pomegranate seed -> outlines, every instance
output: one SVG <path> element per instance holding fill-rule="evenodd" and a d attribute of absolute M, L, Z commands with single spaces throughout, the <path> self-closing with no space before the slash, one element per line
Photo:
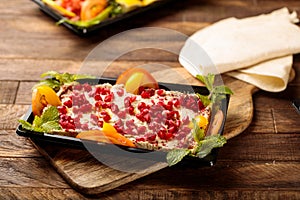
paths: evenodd
<path fill-rule="evenodd" d="M 136 142 L 145 142 L 145 138 L 141 137 L 140 138 L 136 138 Z"/>
<path fill-rule="evenodd" d="M 131 103 L 132 103 L 136 100 L 136 96 L 132 96 L 129 98 L 130 102 Z"/>
<path fill-rule="evenodd" d="M 119 118 L 125 119 L 126 117 L 126 111 L 121 111 L 117 114 Z"/>
<path fill-rule="evenodd" d="M 139 126 L 137 129 L 138 133 L 145 133 L 146 129 L 146 127 L 144 126 Z"/>
<path fill-rule="evenodd" d="M 142 122 L 144 122 L 145 121 L 144 116 L 140 113 L 138 114 L 136 114 L 136 118 L 140 120 Z"/>
<path fill-rule="evenodd" d="M 78 84 L 74 86 L 74 90 L 77 90 L 78 91 L 82 89 L 82 85 L 80 84 Z"/>
<path fill-rule="evenodd" d="M 150 123 L 151 119 L 150 114 L 148 113 L 144 115 L 144 118 L 147 123 Z"/>
<path fill-rule="evenodd" d="M 118 96 L 122 97 L 124 94 L 124 88 L 123 90 L 122 88 L 117 91 Z"/>
<path fill-rule="evenodd" d="M 100 92 L 101 95 L 106 95 L 110 93 L 110 90 L 107 88 L 102 88 L 102 90 Z"/>
<path fill-rule="evenodd" d="M 117 105 L 113 103 L 111 105 L 111 111 L 116 114 L 117 113 L 119 112 L 119 109 Z"/>
<path fill-rule="evenodd" d="M 103 118 L 103 119 L 105 122 L 109 122 L 110 118 L 111 119 L 110 115 L 105 115 Z"/>
<path fill-rule="evenodd" d="M 141 111 L 146 108 L 146 103 L 142 102 L 140 102 L 137 107 L 139 111 L 140 110 Z"/>
<path fill-rule="evenodd" d="M 98 126 L 102 128 L 104 123 L 103 121 L 99 120 L 98 122 Z"/>
<path fill-rule="evenodd" d="M 165 94 L 165 90 L 161 89 L 159 89 L 158 88 L 157 93 L 159 96 L 164 96 Z"/>
<path fill-rule="evenodd" d="M 60 114 L 67 114 L 67 108 L 64 106 L 58 106 L 58 110 Z"/>
<path fill-rule="evenodd" d="M 125 97 L 124 102 L 125 108 L 129 108 L 127 107 L 131 106 L 130 97 Z"/>
<path fill-rule="evenodd" d="M 92 89 L 92 88 L 89 84 L 85 84 L 84 83 L 83 88 L 86 92 L 90 92 Z"/>
<path fill-rule="evenodd" d="M 73 107 L 72 106 L 72 102 L 73 101 L 69 100 L 65 102 L 64 101 L 64 105 L 68 107 L 69 108 Z"/>
<path fill-rule="evenodd" d="M 160 129 L 158 133 L 157 134 L 159 138 L 164 139 L 166 138 L 166 130 L 164 129 Z"/>
<path fill-rule="evenodd" d="M 131 106 L 128 108 L 128 112 L 130 115 L 134 115 L 135 113 L 134 112 L 134 108 L 135 107 Z"/>
<path fill-rule="evenodd" d="M 100 94 L 96 94 L 94 97 L 95 100 L 98 101 L 102 101 L 102 98 Z"/>
<path fill-rule="evenodd" d="M 146 136 L 146 140 L 150 141 L 154 141 L 156 138 L 156 134 L 147 134 Z"/>
<path fill-rule="evenodd" d="M 104 101 L 107 102 L 111 102 L 113 98 L 113 93 L 108 94 L 110 95 L 105 96 Z"/>
<path fill-rule="evenodd" d="M 141 94 L 144 90 L 145 92 L 145 88 L 142 86 L 141 85 L 138 89 L 138 94 Z"/>
<path fill-rule="evenodd" d="M 111 105 L 107 103 L 101 102 L 101 106 L 103 109 L 110 108 L 111 108 Z"/>
<path fill-rule="evenodd" d="M 129 120 L 125 122 L 127 127 L 130 128 L 134 128 L 137 126 L 134 124 L 134 120 L 132 119 L 130 120 Z"/>
<path fill-rule="evenodd" d="M 180 102 L 178 98 L 174 98 L 173 101 L 174 107 L 176 108 L 180 108 Z"/>
<path fill-rule="evenodd" d="M 205 107 L 201 101 L 202 100 L 198 100 L 198 106 L 200 110 L 204 109 Z"/>
<path fill-rule="evenodd" d="M 123 129 L 120 127 L 116 125 L 114 125 L 114 127 L 118 133 L 122 134 L 123 133 Z"/>
<path fill-rule="evenodd" d="M 169 139 L 173 138 L 173 134 L 169 132 L 165 134 L 165 140 L 171 140 Z"/>
<path fill-rule="evenodd" d="M 91 111 L 92 109 L 92 105 L 90 104 L 86 104 L 84 105 L 83 105 L 79 108 L 81 112 L 86 113 Z"/>
<path fill-rule="evenodd" d="M 82 124 L 81 128 L 84 130 L 88 130 L 88 124 Z"/>
<path fill-rule="evenodd" d="M 149 113 L 149 109 L 145 108 L 146 109 L 143 109 L 141 113 L 144 115 L 148 114 Z"/>
<path fill-rule="evenodd" d="M 92 114 L 90 115 L 91 119 L 95 122 L 98 122 L 98 116 L 94 114 Z"/>
<path fill-rule="evenodd" d="M 100 94 L 102 89 L 103 88 L 97 87 L 96 86 L 95 93 L 96 94 Z"/>
<path fill-rule="evenodd" d="M 96 109 L 101 108 L 101 104 L 103 104 L 99 101 L 98 100 L 95 104 Z"/>
<path fill-rule="evenodd" d="M 150 98 L 150 93 L 146 91 L 144 91 L 141 93 L 141 97 L 146 99 Z"/>

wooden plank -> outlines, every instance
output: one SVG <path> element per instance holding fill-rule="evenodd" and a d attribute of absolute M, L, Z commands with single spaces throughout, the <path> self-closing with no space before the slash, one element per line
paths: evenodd
<path fill-rule="evenodd" d="M 80 62 L 64 60 L 54 60 L 34 59 L 0 59 L 0 80 L 26 80 L 33 81 L 40 80 L 40 75 L 45 72 L 48 71 L 52 70 L 62 72 L 76 73 L 79 69 L 80 65 Z M 26 73 L 24 73 L 24 69 L 26 69 Z"/>
<path fill-rule="evenodd" d="M 1 93 L 0 98 L 0 104 L 10 104 L 14 103 L 19 84 L 17 81 L 0 81 L 0 89 Z"/>
<path fill-rule="evenodd" d="M 10 187 L 1 187 L 0 190 L 0 199 L 18 199 L 22 200 L 27 199 L 46 199 L 50 200 L 65 199 L 93 199 L 91 198 L 85 198 L 84 196 L 77 192 L 72 189 L 49 188 L 38 188 L 22 187 L 18 188 Z"/>
<path fill-rule="evenodd" d="M 219 161 L 214 167 L 207 167 L 177 166 L 163 169 L 155 173 L 138 180 L 130 184 L 130 188 L 141 189 L 156 189 L 167 190 L 171 188 L 177 189 L 190 190 L 196 189 L 209 190 L 213 187 L 215 189 L 228 189 L 232 188 L 244 190 L 251 189 L 267 190 L 270 188 L 275 188 L 279 190 L 287 190 L 300 192 L 299 188 L 300 180 L 300 166 L 299 162 L 259 162 L 245 161 L 227 162 Z"/>
<path fill-rule="evenodd" d="M 300 166 L 299 162 L 264 162 L 242 161 L 230 162 L 220 161 L 213 167 L 179 166 L 163 169 L 155 173 L 133 182 L 129 185 L 121 186 L 120 189 L 132 190 L 130 189 L 139 190 L 147 189 L 152 190 L 167 190 L 171 188 L 175 190 L 181 189 L 186 190 L 210 190 L 212 186 L 216 189 L 220 188 L 251 189 L 259 188 L 266 191 L 269 188 L 275 188 L 279 190 L 287 190 L 300 192 L 299 188 L 300 180 Z M 45 160 L 40 158 L 0 158 L 0 168 L 2 173 L 0 175 L 0 182 L 2 187 L 30 187 L 37 188 L 41 187 L 48 188 L 70 188 L 56 173 Z M 89 172 L 87 168 L 86 177 Z M 18 179 L 13 178 L 18 176 Z"/>
<path fill-rule="evenodd" d="M 300 199 L 300 192 L 298 191 L 280 190 L 271 188 L 267 190 L 236 190 L 232 189 L 214 190 L 204 190 L 200 189 L 196 190 L 189 190 L 171 189 L 163 190 L 157 189 L 153 190 L 149 189 L 141 189 L 137 190 L 133 189 L 128 190 L 124 189 L 117 189 L 100 195 L 94 196 L 84 196 L 78 193 L 71 189 L 59 189 L 37 188 L 0 188 L 0 199 L 47 199 L 51 200 L 62 199 L 101 199 L 105 200 L 118 199 L 125 199 L 129 200 L 142 199 L 153 199 L 162 200 L 166 199 L 171 200 L 175 200 L 180 199 L 185 200 L 189 200 L 193 197 L 192 199 L 205 200 L 242 199 L 248 200 L 257 199 L 267 200 L 274 199 Z"/>
<path fill-rule="evenodd" d="M 42 187 L 49 188 L 70 188 L 61 177 L 56 173 L 54 169 L 50 167 L 48 162 L 43 158 L 0 158 L 0 182 L 1 188 L 6 187 L 12 187 L 21 188 L 25 187 L 38 188 Z"/>
<path fill-rule="evenodd" d="M 24 137 L 18 136 L 14 130 L 0 130 L 0 157 L 41 157 L 40 153 L 36 150 L 32 144 L 28 139 Z"/>
<path fill-rule="evenodd" d="M 275 133 L 275 128 L 274 119 L 272 111 L 272 109 L 268 108 L 259 108 L 261 109 L 255 108 L 254 114 L 252 122 L 247 129 L 247 132 L 254 133 Z"/>
<path fill-rule="evenodd" d="M 166 199 L 171 200 L 175 200 L 179 199 L 184 200 L 189 200 L 193 199 L 202 200 L 215 200 L 234 199 L 238 200 L 242 199 L 246 200 L 259 199 L 265 200 L 276 199 L 296 199 L 300 198 L 300 191 L 278 190 L 271 188 L 267 190 L 249 190 L 221 189 L 205 189 L 207 190 L 199 189 L 195 190 L 189 189 L 178 189 L 172 188 L 170 189 L 157 189 L 153 190 L 149 189 L 137 190 L 133 189 L 129 190 L 117 190 L 117 192 L 113 191 L 99 196 L 99 198 L 104 199 L 108 198 L 117 199 L 126 199 L 130 200 L 137 199 L 153 199 L 162 200 Z"/>
<path fill-rule="evenodd" d="M 293 133 L 300 134 L 300 130 L 299 115 L 294 108 L 288 109 L 284 109 L 278 108 L 273 110 L 274 120 L 276 131 L 279 133 Z"/>
<path fill-rule="evenodd" d="M 228 161 L 234 162 L 242 160 L 245 161 L 263 161 L 268 162 L 277 161 L 294 162 L 298 162 L 300 159 L 299 142 L 300 144 L 300 134 L 269 134 L 253 133 L 251 130 L 247 129 L 248 130 L 238 136 L 228 140 L 226 144 L 219 150 L 217 163 L 218 165 L 218 161 Z"/>
<path fill-rule="evenodd" d="M 32 93 L 32 89 L 34 85 L 38 83 L 39 82 L 31 81 L 21 81 L 20 84 L 18 92 L 16 98 L 16 104 L 25 104 L 30 105 L 31 103 Z"/>
<path fill-rule="evenodd" d="M 4 104 L 0 104 L 0 130 L 15 130 L 18 124 L 18 119 L 20 119 L 27 111 L 29 107 L 28 105 L 22 105 Z"/>

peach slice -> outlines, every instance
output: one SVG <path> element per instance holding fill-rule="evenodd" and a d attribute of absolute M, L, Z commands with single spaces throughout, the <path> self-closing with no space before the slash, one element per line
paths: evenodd
<path fill-rule="evenodd" d="M 117 132 L 115 128 L 110 124 L 108 123 L 104 123 L 103 128 L 103 130 L 90 130 L 81 132 L 75 137 L 78 138 L 83 139 L 96 141 L 106 143 L 111 143 L 115 144 L 120 145 L 131 147 L 135 147 L 135 146 L 133 142 Z"/>
<path fill-rule="evenodd" d="M 53 89 L 48 86 L 44 85 L 43 86 L 39 86 L 33 89 L 32 98 L 32 111 L 34 115 L 38 115 L 39 116 L 41 115 L 44 108 L 45 107 L 48 105 L 58 106 L 61 105 L 61 102 L 59 98 Z"/>
<path fill-rule="evenodd" d="M 139 68 L 131 68 L 127 70 L 119 76 L 116 82 L 116 84 L 124 84 L 126 91 L 130 93 L 137 94 L 139 93 L 139 88 L 142 87 L 147 88 L 151 88 L 158 89 L 158 84 L 154 77 L 147 71 L 145 69 Z"/>

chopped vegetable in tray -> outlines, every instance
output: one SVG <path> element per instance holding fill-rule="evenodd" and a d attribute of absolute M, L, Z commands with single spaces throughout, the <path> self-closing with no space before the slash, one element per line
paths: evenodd
<path fill-rule="evenodd" d="M 140 7 L 144 7 L 149 5 L 158 0 L 40 0 L 52 9 L 62 15 L 64 18 L 57 23 L 67 22 L 68 23 L 76 26 L 80 28 L 86 28 L 98 24 L 104 20 L 123 14 L 136 9 Z"/>

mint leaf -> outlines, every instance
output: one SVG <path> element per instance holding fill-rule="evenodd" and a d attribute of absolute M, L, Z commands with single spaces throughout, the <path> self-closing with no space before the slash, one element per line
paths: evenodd
<path fill-rule="evenodd" d="M 192 134 L 194 138 L 194 140 L 198 143 L 205 137 L 205 133 L 203 129 L 200 129 L 200 128 L 197 123 L 195 119 L 192 119 L 193 125 Z"/>
<path fill-rule="evenodd" d="M 43 124 L 42 124 L 41 128 L 46 132 L 52 132 L 54 130 L 61 130 L 61 128 L 58 121 L 49 121 L 47 122 Z"/>
<path fill-rule="evenodd" d="M 43 123 L 41 118 L 39 116 L 35 116 L 32 124 L 33 128 L 36 127 L 40 127 L 42 124 Z"/>
<path fill-rule="evenodd" d="M 21 124 L 22 128 L 26 129 L 27 130 L 33 131 L 34 128 L 31 126 L 33 125 L 28 122 L 24 120 L 21 119 L 17 121 Z"/>
<path fill-rule="evenodd" d="M 211 102 L 211 101 L 208 96 L 202 95 L 201 94 L 197 94 L 198 98 L 200 99 L 204 106 L 208 106 Z"/>
<path fill-rule="evenodd" d="M 197 79 L 204 83 L 208 90 L 211 91 L 213 90 L 213 87 L 215 75 L 213 74 L 208 74 L 207 76 L 197 75 L 196 76 Z"/>
<path fill-rule="evenodd" d="M 232 91 L 229 87 L 222 85 L 218 86 L 216 86 L 213 91 L 215 94 L 230 94 L 230 95 L 234 93 Z"/>
<path fill-rule="evenodd" d="M 167 160 L 168 165 L 171 166 L 172 166 L 178 163 L 179 162 L 186 156 L 190 153 L 190 150 L 188 149 L 175 149 L 170 151 L 169 151 L 166 158 Z"/>
<path fill-rule="evenodd" d="M 50 132 L 54 130 L 61 130 L 61 128 L 59 124 L 59 114 L 58 110 L 55 106 L 51 106 L 47 108 L 46 108 L 41 117 L 37 116 L 35 116 L 33 121 L 31 125 L 29 122 L 23 120 L 19 120 L 20 123 L 24 129 L 37 132 Z"/>
<path fill-rule="evenodd" d="M 226 138 L 224 136 L 218 135 L 212 135 L 214 136 L 209 136 L 205 137 L 205 139 L 199 142 L 198 145 L 196 152 L 196 156 L 200 158 L 203 158 L 209 154 L 213 148 L 222 147 L 226 142 Z"/>
<path fill-rule="evenodd" d="M 41 117 L 42 123 L 45 123 L 49 121 L 58 121 L 59 119 L 59 112 L 57 108 L 58 107 L 53 106 L 49 106 L 51 107 L 46 108 Z"/>
<path fill-rule="evenodd" d="M 42 85 L 46 85 L 50 87 L 56 91 L 58 91 L 62 85 L 73 82 L 79 79 L 85 79 L 83 78 L 90 79 L 95 78 L 94 76 L 77 74 L 63 73 L 62 74 L 55 71 L 49 71 L 42 74 L 41 77 L 42 78 L 48 77 L 47 79 L 40 81 L 37 85 L 33 86 L 36 87 Z"/>

